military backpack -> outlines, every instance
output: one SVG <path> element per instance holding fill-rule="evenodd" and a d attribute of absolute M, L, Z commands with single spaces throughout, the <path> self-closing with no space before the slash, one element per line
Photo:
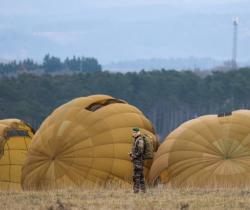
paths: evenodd
<path fill-rule="evenodd" d="M 143 158 L 146 159 L 153 159 L 154 155 L 154 149 L 152 136 L 151 138 L 149 135 L 145 134 L 142 135 L 144 142 L 144 147 Z"/>

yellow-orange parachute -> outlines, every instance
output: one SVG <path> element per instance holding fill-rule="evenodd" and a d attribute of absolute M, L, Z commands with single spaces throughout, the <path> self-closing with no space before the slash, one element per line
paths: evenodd
<path fill-rule="evenodd" d="M 25 160 L 29 144 L 33 135 L 33 129 L 27 124 L 20 120 L 14 119 L 9 119 L 7 120 L 0 120 L 0 190 L 17 190 L 21 189 L 20 180 L 21 182 L 21 169 Z"/>
<path fill-rule="evenodd" d="M 28 156 L 23 169 L 22 178 L 22 185 L 24 189 L 48 189 L 90 185 L 94 182 L 98 186 L 114 180 L 127 180 L 131 178 L 132 174 L 132 165 L 129 158 L 128 152 L 130 152 L 132 140 L 131 131 L 133 127 L 140 127 L 143 132 L 153 137 L 156 146 L 157 144 L 153 127 L 149 120 L 145 117 L 141 111 L 125 102 L 105 95 L 96 95 L 92 96 L 78 98 L 67 103 L 56 109 L 43 123 L 34 137 L 28 153 Z M 150 164 L 144 168 L 148 174 Z"/>
<path fill-rule="evenodd" d="M 241 187 L 250 186 L 250 111 L 246 110 L 240 110 L 228 115 L 208 115 L 186 122 L 170 134 L 159 148 L 157 152 L 152 166 L 150 172 L 150 179 L 153 183 L 159 176 L 164 183 L 176 187 Z"/>

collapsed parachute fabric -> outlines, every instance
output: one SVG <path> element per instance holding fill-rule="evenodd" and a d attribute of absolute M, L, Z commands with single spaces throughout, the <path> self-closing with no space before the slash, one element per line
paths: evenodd
<path fill-rule="evenodd" d="M 21 169 L 26 158 L 27 150 L 34 132 L 32 128 L 27 124 L 20 120 L 14 119 L 9 119 L 5 120 L 0 120 L 0 190 L 21 190 L 20 180 L 21 182 Z"/>
<path fill-rule="evenodd" d="M 29 189 L 42 190 L 92 185 L 98 186 L 114 180 L 123 180 L 130 179 L 132 175 L 132 165 L 128 153 L 131 149 L 132 137 L 131 129 L 138 126 L 145 133 L 152 136 L 156 145 L 153 126 L 141 111 L 123 101 L 104 95 L 95 95 L 91 96 L 78 98 L 67 103 L 58 108 L 44 121 L 34 137 L 28 153 L 27 160 L 23 168 L 22 179 L 22 185 L 23 189 Z M 149 171 L 149 167 L 145 167 L 146 173 Z"/>
<path fill-rule="evenodd" d="M 209 115 L 197 118 L 187 122 L 182 125 L 170 134 L 159 148 L 157 152 L 152 166 L 150 172 L 150 178 L 151 182 L 155 182 L 159 176 L 162 182 L 174 187 L 241 187 L 250 186 L 250 111 L 246 110 L 239 110 L 227 115 Z"/>

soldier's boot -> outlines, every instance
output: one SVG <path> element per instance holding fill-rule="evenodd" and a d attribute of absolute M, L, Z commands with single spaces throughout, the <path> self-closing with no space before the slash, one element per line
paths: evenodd
<path fill-rule="evenodd" d="M 135 182 L 134 185 L 133 189 L 134 193 L 139 193 L 139 187 L 138 184 L 137 186 Z"/>
<path fill-rule="evenodd" d="M 134 189 L 134 193 L 139 193 L 139 189 Z"/>
<path fill-rule="evenodd" d="M 146 189 L 145 186 L 141 188 L 141 191 L 144 193 L 146 193 Z"/>

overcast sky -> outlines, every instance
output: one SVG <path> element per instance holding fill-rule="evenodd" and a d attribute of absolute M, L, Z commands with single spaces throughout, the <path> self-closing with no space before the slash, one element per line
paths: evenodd
<path fill-rule="evenodd" d="M 232 16 L 240 16 L 239 35 L 239 51 L 238 56 L 240 60 L 250 60 L 250 0 L 177 0 L 173 1 L 167 0 L 54 0 L 37 1 L 33 0 L 0 0 L 0 59 L 19 59 L 30 57 L 41 61 L 45 53 L 49 53 L 63 58 L 67 56 L 79 55 L 96 57 L 103 63 L 144 58 L 154 58 L 187 57 L 191 56 L 200 57 L 210 57 L 223 60 L 230 59 L 232 48 Z"/>

